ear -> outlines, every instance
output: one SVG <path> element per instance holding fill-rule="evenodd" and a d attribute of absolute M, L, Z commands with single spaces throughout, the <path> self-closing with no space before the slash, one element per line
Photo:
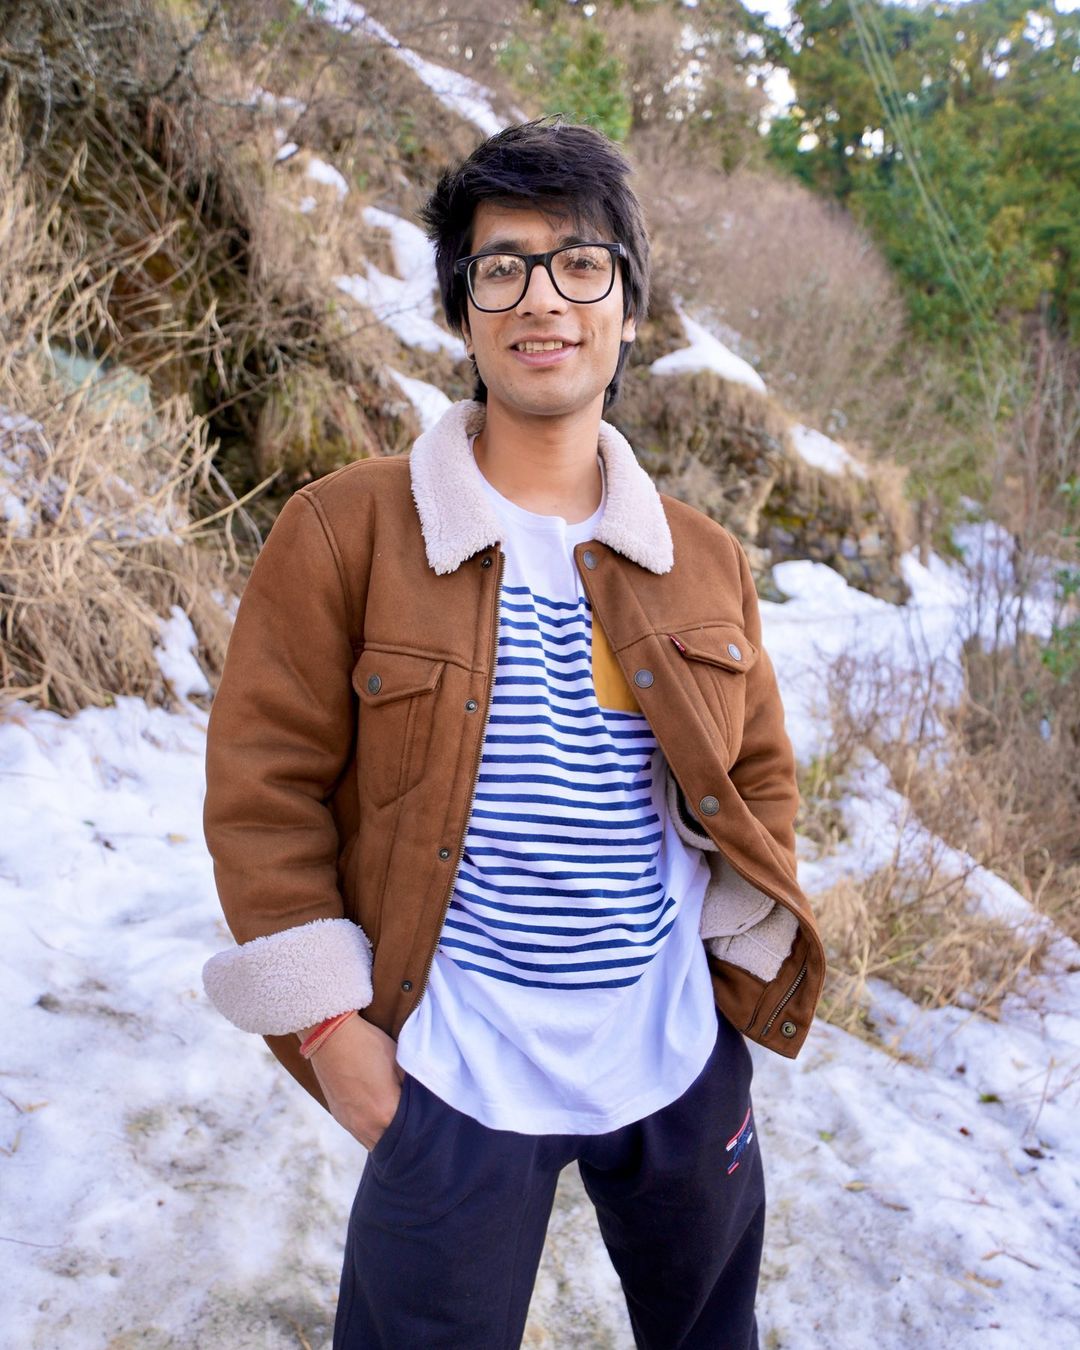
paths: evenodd
<path fill-rule="evenodd" d="M 636 335 L 636 322 L 633 314 L 629 314 L 624 320 L 622 328 L 621 339 L 624 342 L 632 342 Z"/>
<path fill-rule="evenodd" d="M 466 356 L 471 360 L 473 355 L 471 334 L 467 320 L 463 317 L 461 321 L 461 332 L 466 351 Z"/>

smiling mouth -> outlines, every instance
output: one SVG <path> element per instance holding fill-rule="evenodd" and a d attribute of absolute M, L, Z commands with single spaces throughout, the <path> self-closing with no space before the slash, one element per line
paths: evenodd
<path fill-rule="evenodd" d="M 513 350 L 532 353 L 558 350 L 576 345 L 562 340 L 548 340 L 544 341 L 526 341 L 514 344 Z"/>

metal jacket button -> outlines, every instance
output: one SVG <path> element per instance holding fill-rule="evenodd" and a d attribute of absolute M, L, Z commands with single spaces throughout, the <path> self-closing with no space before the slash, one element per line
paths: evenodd
<path fill-rule="evenodd" d="M 446 860 L 450 858 L 451 854 L 451 849 L 443 847 L 438 850 L 438 855 L 441 860 Z"/>
<path fill-rule="evenodd" d="M 714 796 L 708 795 L 701 799 L 699 805 L 699 809 L 703 815 L 711 816 L 717 814 L 720 808 L 719 800 Z"/>
<path fill-rule="evenodd" d="M 634 681 L 636 685 L 642 688 L 647 688 L 651 686 L 655 680 L 652 672 L 646 669 L 640 669 L 634 673 Z"/>
<path fill-rule="evenodd" d="M 373 674 L 367 679 L 367 688 L 369 693 L 376 694 L 380 691 L 382 682 L 380 676 Z"/>
<path fill-rule="evenodd" d="M 411 980 L 406 979 L 402 981 L 401 986 L 402 991 L 406 992 L 410 992 L 413 986 Z"/>
<path fill-rule="evenodd" d="M 582 556 L 585 567 L 590 570 L 596 569 L 597 561 L 596 555 L 592 551 L 587 549 Z"/>
<path fill-rule="evenodd" d="M 797 1033 L 797 1026 L 793 1021 L 787 1020 L 781 1024 L 781 1033 L 786 1038 L 793 1038 Z"/>
<path fill-rule="evenodd" d="M 481 560 L 481 568 L 489 568 L 493 565 L 493 561 L 490 555 L 485 555 Z"/>
<path fill-rule="evenodd" d="M 727 651 L 734 660 L 739 661 L 742 659 L 742 654 L 740 649 L 735 643 L 729 643 L 727 647 Z"/>
<path fill-rule="evenodd" d="M 478 710 L 478 702 L 474 699 L 469 698 L 465 703 L 465 709 L 469 714 Z"/>

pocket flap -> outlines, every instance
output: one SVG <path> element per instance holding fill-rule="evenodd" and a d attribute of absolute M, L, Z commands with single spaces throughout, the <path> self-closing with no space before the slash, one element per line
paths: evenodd
<path fill-rule="evenodd" d="M 688 659 L 697 660 L 729 670 L 744 673 L 752 668 L 758 656 L 758 649 L 746 636 L 740 626 L 729 624 L 719 624 L 679 630 L 668 635 L 676 648 Z"/>
<path fill-rule="evenodd" d="M 379 706 L 407 697 L 431 692 L 437 687 L 445 665 L 444 661 L 410 653 L 365 649 L 352 672 L 352 686 L 365 706 Z"/>

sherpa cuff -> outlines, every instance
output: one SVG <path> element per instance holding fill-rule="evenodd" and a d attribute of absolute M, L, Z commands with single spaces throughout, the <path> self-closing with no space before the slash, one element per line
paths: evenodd
<path fill-rule="evenodd" d="M 770 912 L 747 931 L 728 936 L 717 936 L 706 939 L 706 947 L 713 955 L 741 968 L 767 982 L 775 978 L 791 949 L 798 930 L 798 920 L 792 912 L 774 903 Z"/>
<path fill-rule="evenodd" d="M 346 918 L 321 919 L 252 940 L 210 958 L 203 967 L 204 988 L 213 1005 L 239 1029 L 263 1035 L 283 1035 L 304 1029 L 346 1010 L 363 1008 L 373 1000 L 371 944 L 361 928 Z"/>
<path fill-rule="evenodd" d="M 711 876 L 703 901 L 700 934 L 712 954 L 744 969 L 766 981 L 773 979 L 791 950 L 798 930 L 797 916 L 751 884 L 727 862 L 715 844 L 691 816 L 682 793 L 673 775 L 666 767 L 666 800 L 675 829 L 684 842 L 707 853 Z"/>

